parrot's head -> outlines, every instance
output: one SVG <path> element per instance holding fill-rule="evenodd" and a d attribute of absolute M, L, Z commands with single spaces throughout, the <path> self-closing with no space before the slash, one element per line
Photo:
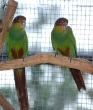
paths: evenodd
<path fill-rule="evenodd" d="M 19 24 L 21 29 L 24 28 L 25 28 L 26 24 L 26 17 L 25 17 L 21 15 L 20 15 L 16 17 L 15 17 L 13 21 L 13 22 L 12 26 L 13 25 L 17 23 Z"/>
<path fill-rule="evenodd" d="M 59 27 L 63 33 L 67 28 L 68 22 L 68 20 L 66 18 L 60 18 L 56 20 L 54 27 Z"/>

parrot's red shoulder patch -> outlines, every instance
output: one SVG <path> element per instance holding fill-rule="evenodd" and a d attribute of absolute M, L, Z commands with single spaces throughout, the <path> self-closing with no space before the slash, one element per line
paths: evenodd
<path fill-rule="evenodd" d="M 68 46 L 65 51 L 61 50 L 62 49 L 57 48 L 58 52 L 59 50 L 60 52 L 63 56 L 69 56 L 70 54 L 70 48 Z"/>
<path fill-rule="evenodd" d="M 22 58 L 24 53 L 23 48 L 21 47 L 18 52 L 18 58 Z"/>
<path fill-rule="evenodd" d="M 11 50 L 12 56 L 14 59 L 17 59 L 17 54 L 15 50 L 15 49 L 12 48 Z"/>
<path fill-rule="evenodd" d="M 17 52 L 16 50 L 12 48 L 11 50 L 12 56 L 14 59 L 21 58 L 23 57 L 24 52 L 22 46 Z"/>

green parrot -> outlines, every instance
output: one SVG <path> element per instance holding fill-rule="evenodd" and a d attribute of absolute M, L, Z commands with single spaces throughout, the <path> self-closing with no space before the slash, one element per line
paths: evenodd
<path fill-rule="evenodd" d="M 58 19 L 57 19 L 54 25 L 54 27 L 51 33 L 51 40 L 54 51 L 55 49 L 56 54 L 62 54 L 60 55 L 71 57 L 69 58 L 74 57 L 74 59 L 77 55 L 76 45 L 76 41 L 72 30 L 71 27 L 68 26 L 68 20 L 65 18 L 60 18 Z M 79 91 L 81 90 L 81 88 L 85 90 L 86 90 L 86 87 L 81 73 L 80 70 L 75 69 L 71 68 L 69 68 L 74 79 L 76 84 Z"/>
<path fill-rule="evenodd" d="M 23 58 L 27 57 L 28 51 L 28 40 L 26 32 L 24 28 L 25 28 L 26 22 L 26 18 L 24 16 L 20 15 L 16 17 L 15 17 L 12 23 L 12 25 L 6 33 L 5 38 L 5 44 L 7 52 L 8 57 L 10 60 L 15 59 L 21 58 L 25 59 Z M 20 106 L 20 110 L 29 110 L 29 107 L 28 96 L 26 82 L 25 72 L 25 68 L 17 68 L 19 69 L 14 69 L 14 73 L 15 85 L 16 89 L 19 102 Z"/>

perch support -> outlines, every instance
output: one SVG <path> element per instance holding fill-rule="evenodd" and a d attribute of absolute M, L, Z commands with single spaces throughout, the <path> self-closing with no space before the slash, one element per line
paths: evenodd
<path fill-rule="evenodd" d="M 5 14 L 3 22 L 3 29 L 1 33 L 0 34 L 0 53 L 1 53 L 4 42 L 4 37 L 6 32 L 9 27 L 9 25 L 10 25 L 14 15 L 16 9 L 18 4 L 17 2 L 13 0 L 9 0 L 7 8 Z"/>
<path fill-rule="evenodd" d="M 16 9 L 18 4 L 19 3 L 13 0 L 9 0 L 8 3 L 8 4 L 5 14 L 3 22 L 3 28 L 1 33 L 0 34 L 0 54 L 2 52 L 2 48 L 4 43 L 4 37 L 6 32 L 9 27 L 10 24 L 12 20 Z M 5 110 L 14 110 L 14 109 L 11 104 L 7 101 L 1 92 L 0 93 L 0 104 L 4 109 Z"/>
<path fill-rule="evenodd" d="M 5 110 L 15 110 L 12 106 L 5 98 L 1 92 L 0 94 L 0 104 L 4 109 Z"/>

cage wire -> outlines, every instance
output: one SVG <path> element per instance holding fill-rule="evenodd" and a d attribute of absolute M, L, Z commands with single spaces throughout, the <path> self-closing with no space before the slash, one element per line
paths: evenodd
<path fill-rule="evenodd" d="M 93 13 L 93 7 L 92 0 L 33 0 L 35 1 L 27 0 L 15 0 L 18 1 L 18 6 L 16 11 L 14 17 L 18 15 L 22 15 L 26 16 L 26 30 L 28 38 L 29 44 L 29 55 L 35 54 L 39 52 L 54 52 L 51 43 L 51 32 L 53 28 L 54 23 L 58 18 L 63 17 L 67 18 L 69 21 L 69 26 L 71 26 L 73 30 L 76 39 L 77 45 L 77 51 L 78 57 L 85 58 L 91 61 L 93 61 Z M 84 80 L 86 85 L 86 91 L 82 90 L 79 93 L 78 91 L 74 81 L 70 73 L 68 68 L 66 68 L 54 65 L 42 64 L 38 65 L 26 67 L 26 78 L 28 91 L 30 108 L 32 110 L 93 110 L 93 76 L 87 73 L 83 73 Z M 14 81 L 13 70 L 8 70 L 6 71 L 0 71 L 0 90 L 11 104 L 13 105 L 16 110 L 19 110 L 19 104 L 17 98 Z M 5 47 L 4 47 L 1 55 L 0 56 L 0 61 L 3 61 L 7 59 L 7 55 Z M 0 15 L 4 13 L 2 7 L 3 4 L 0 0 Z M 0 105 L 0 110 L 4 110 L 3 109 Z"/>

